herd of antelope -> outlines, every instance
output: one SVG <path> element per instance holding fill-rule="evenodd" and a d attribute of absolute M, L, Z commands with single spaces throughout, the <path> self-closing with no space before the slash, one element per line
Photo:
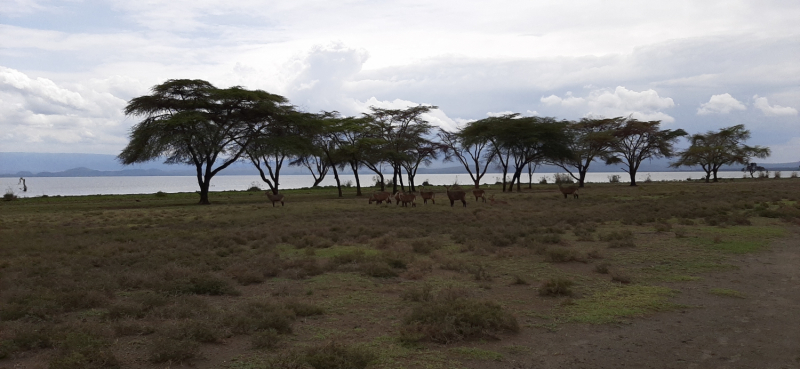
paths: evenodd
<path fill-rule="evenodd" d="M 375 203 L 379 205 L 385 202 L 390 205 L 393 197 L 397 205 L 416 207 L 417 194 L 398 191 L 393 196 L 390 192 L 380 191 L 372 194 L 368 199 L 369 204 Z M 444 186 L 452 208 L 456 201 L 460 201 L 466 208 L 466 200 L 467 192 L 459 188 L 451 190 L 452 186 Z M 565 199 L 571 194 L 577 200 L 579 186 L 572 186 L 564 187 L 560 184 L 558 184 L 559 191 L 563 194 Z M 419 197 L 423 198 L 423 203 L 427 204 L 429 200 L 435 205 L 435 192 L 431 191 L 425 191 L 424 187 L 420 187 Z M 278 201 L 284 206 L 284 194 L 274 194 L 270 191 L 266 191 L 266 195 L 272 203 L 273 208 Z M 473 189 L 472 193 L 476 201 L 480 201 L 487 202 L 486 192 L 482 189 Z M 508 205 L 508 202 L 501 200 L 496 200 L 492 194 L 488 199 L 490 205 Z"/>

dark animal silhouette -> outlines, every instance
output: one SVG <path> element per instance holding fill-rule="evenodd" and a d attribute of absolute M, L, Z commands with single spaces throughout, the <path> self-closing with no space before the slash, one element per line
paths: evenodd
<path fill-rule="evenodd" d="M 420 195 L 422 198 L 424 202 L 426 205 L 428 200 L 431 200 L 432 204 L 435 204 L 435 193 L 431 191 L 426 192 L 425 190 L 424 192 L 424 187 L 422 187 L 420 191 Z"/>
<path fill-rule="evenodd" d="M 391 203 L 391 193 L 383 191 L 379 192 L 377 192 L 373 194 L 369 197 L 369 204 L 373 203 L 371 202 L 376 202 L 376 204 L 380 204 L 385 201 L 388 203 Z"/>
<path fill-rule="evenodd" d="M 465 198 L 466 196 L 466 192 L 462 190 L 459 189 L 451 191 L 452 186 L 443 186 L 446 188 L 446 192 L 449 199 L 451 203 L 451 207 L 453 207 L 456 200 L 462 201 L 463 207 L 467 207 Z"/>
<path fill-rule="evenodd" d="M 411 207 L 416 207 L 415 201 L 416 197 L 416 195 L 412 193 L 406 193 L 398 192 L 396 196 L 398 196 L 399 200 L 402 204 L 403 207 L 407 207 L 407 204 L 411 203 Z"/>
<path fill-rule="evenodd" d="M 566 199 L 571 193 L 574 197 L 576 199 L 579 197 L 578 192 L 579 187 L 577 186 L 562 187 L 561 183 L 558 186 L 561 193 L 564 194 L 564 198 Z"/>
<path fill-rule="evenodd" d="M 273 207 L 275 207 L 275 202 L 280 202 L 283 207 L 284 205 L 284 195 L 282 194 L 276 194 L 274 195 L 269 191 L 265 193 L 266 195 L 272 203 Z"/>
<path fill-rule="evenodd" d="M 485 191 L 481 189 L 476 189 L 472 191 L 472 192 L 476 199 L 477 202 L 479 198 L 483 200 L 484 204 L 486 202 Z"/>

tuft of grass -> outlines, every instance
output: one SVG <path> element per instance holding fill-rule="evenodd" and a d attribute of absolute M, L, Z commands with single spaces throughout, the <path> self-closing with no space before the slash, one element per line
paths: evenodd
<path fill-rule="evenodd" d="M 546 256 L 548 261 L 556 263 L 562 263 L 575 261 L 584 263 L 588 261 L 584 256 L 580 255 L 577 251 L 564 248 L 551 248 L 546 251 Z"/>
<path fill-rule="evenodd" d="M 275 349 L 280 341 L 279 333 L 273 329 L 268 329 L 258 332 L 254 333 L 251 337 L 251 346 L 255 349 Z"/>
<path fill-rule="evenodd" d="M 634 248 L 636 247 L 635 243 L 631 240 L 628 239 L 624 240 L 615 240 L 608 243 L 608 248 Z"/>
<path fill-rule="evenodd" d="M 421 287 L 414 286 L 403 291 L 401 295 L 401 298 L 406 301 L 421 302 L 431 301 L 433 297 L 432 293 L 433 287 L 430 283 L 423 283 Z"/>
<path fill-rule="evenodd" d="M 632 282 L 632 278 L 630 276 L 625 270 L 620 268 L 615 268 L 617 269 L 612 269 L 608 272 L 611 276 L 611 280 L 614 282 L 618 282 L 624 284 L 628 284 Z"/>
<path fill-rule="evenodd" d="M 403 321 L 400 340 L 404 343 L 415 343 L 421 341 L 430 341 L 440 343 L 449 343 L 463 340 L 483 338 L 501 332 L 519 332 L 519 325 L 515 317 L 507 312 L 499 305 L 493 302 L 485 301 L 475 301 L 464 298 L 442 298 L 417 305 L 413 310 Z"/>
<path fill-rule="evenodd" d="M 325 313 L 324 309 L 316 305 L 305 303 L 298 301 L 290 301 L 285 304 L 286 308 L 292 311 L 296 316 L 301 317 L 306 317 L 318 315 L 322 315 Z"/>
<path fill-rule="evenodd" d="M 475 360 L 498 361 L 502 361 L 504 357 L 503 355 L 497 352 L 477 348 L 467 347 L 458 347 L 454 348 L 451 348 L 450 351 L 460 356 Z"/>
<path fill-rule="evenodd" d="M 596 264 L 594 271 L 600 274 L 608 274 L 610 265 L 609 263 L 602 263 L 597 265 Z"/>
<path fill-rule="evenodd" d="M 189 340 L 180 340 L 163 337 L 159 337 L 152 341 L 149 348 L 149 360 L 154 363 L 184 364 L 188 363 L 197 356 L 199 345 L 197 342 Z"/>
<path fill-rule="evenodd" d="M 528 285 L 529 283 L 519 275 L 514 275 L 512 280 L 511 285 Z"/>
<path fill-rule="evenodd" d="M 573 281 L 561 278 L 555 278 L 547 281 L 541 285 L 538 291 L 541 296 L 550 296 L 554 297 L 561 296 L 571 296 L 573 293 L 571 288 L 574 284 Z"/>
<path fill-rule="evenodd" d="M 573 305 L 566 307 L 566 318 L 571 321 L 595 324 L 601 324 L 617 322 L 622 318 L 637 317 L 655 312 L 672 310 L 680 306 L 670 302 L 670 298 L 677 292 L 665 287 L 632 285 L 631 286 L 617 287 L 609 290 L 598 292 L 587 298 L 575 300 Z"/>
<path fill-rule="evenodd" d="M 714 288 L 709 291 L 709 293 L 716 295 L 729 297 L 745 299 L 746 295 L 738 291 L 732 289 Z"/>
<path fill-rule="evenodd" d="M 334 342 L 331 342 L 325 345 L 309 348 L 305 350 L 302 360 L 314 369 L 363 369 L 378 359 L 377 355 L 367 348 L 363 347 L 346 345 Z"/>

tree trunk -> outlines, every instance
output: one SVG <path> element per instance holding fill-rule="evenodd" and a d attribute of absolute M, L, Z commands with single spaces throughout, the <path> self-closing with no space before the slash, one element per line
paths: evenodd
<path fill-rule="evenodd" d="M 718 182 L 718 178 L 717 173 L 718 170 L 714 169 L 716 170 L 713 170 L 713 182 Z"/>
<path fill-rule="evenodd" d="M 503 192 L 506 192 L 506 186 L 507 168 L 504 167 L 503 170 L 503 177 L 502 181 L 503 185 Z"/>
<path fill-rule="evenodd" d="M 397 167 L 393 165 L 393 189 L 392 194 L 397 193 L 397 186 L 398 178 Z"/>
<path fill-rule="evenodd" d="M 338 174 L 338 172 L 335 165 L 332 165 L 332 167 L 334 174 L 335 180 L 337 185 L 338 193 L 338 197 L 343 197 L 340 181 Z"/>
<path fill-rule="evenodd" d="M 706 183 L 710 183 L 710 181 L 711 171 L 707 171 L 705 177 L 705 181 Z"/>
<path fill-rule="evenodd" d="M 480 187 L 479 181 L 481 180 L 477 179 L 474 179 L 474 187 L 475 189 L 479 189 Z"/>
<path fill-rule="evenodd" d="M 209 195 L 210 179 L 208 179 L 200 183 L 200 199 L 199 204 L 204 205 L 210 205 L 210 203 L 208 195 Z"/>
<path fill-rule="evenodd" d="M 629 171 L 630 179 L 630 186 L 637 186 L 636 181 L 636 170 L 631 169 L 630 173 Z"/>
<path fill-rule="evenodd" d="M 579 170 L 579 188 L 583 188 L 585 183 L 585 178 L 587 171 L 587 170 L 583 169 L 585 170 Z"/>
<path fill-rule="evenodd" d="M 385 179 L 383 174 L 379 172 L 378 174 L 380 181 L 380 186 L 381 192 L 384 192 L 385 190 Z"/>
<path fill-rule="evenodd" d="M 362 192 L 360 184 L 360 180 L 359 178 L 358 171 L 357 167 L 352 165 L 352 163 L 351 162 L 351 167 L 353 171 L 355 178 L 356 182 L 357 192 L 356 196 L 362 196 Z"/>

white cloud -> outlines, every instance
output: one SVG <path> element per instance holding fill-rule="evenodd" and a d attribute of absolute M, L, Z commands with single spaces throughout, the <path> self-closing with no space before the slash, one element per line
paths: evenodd
<path fill-rule="evenodd" d="M 587 98 L 589 111 L 585 116 L 604 116 L 608 117 L 625 116 L 629 116 L 641 120 L 659 120 L 669 123 L 676 121 L 673 117 L 659 110 L 671 108 L 675 106 L 673 99 L 668 97 L 662 97 L 655 91 L 651 89 L 642 91 L 629 90 L 622 86 L 618 86 L 613 91 L 605 89 L 596 90 L 591 92 Z"/>
<path fill-rule="evenodd" d="M 728 93 L 717 95 L 712 95 L 708 102 L 702 104 L 697 110 L 697 115 L 716 114 L 727 114 L 734 110 L 746 110 L 746 106 Z"/>
<path fill-rule="evenodd" d="M 51 80 L 39 77 L 33 78 L 15 69 L 0 67 L 0 129 L 3 133 L 0 137 L 0 145 L 6 151 L 30 151 L 30 147 L 37 147 L 39 151 L 80 152 L 89 146 L 110 153 L 116 153 L 126 142 L 127 127 L 123 123 L 124 118 L 122 111 L 126 102 L 106 91 L 94 89 L 84 85 L 76 85 L 69 88 L 58 85 Z M 94 85 L 102 84 L 95 80 Z"/>
<path fill-rule="evenodd" d="M 508 111 L 503 111 L 501 112 L 487 112 L 486 115 L 490 117 L 500 117 L 506 115 L 513 114 L 516 112 Z"/>
<path fill-rule="evenodd" d="M 551 95 L 547 97 L 543 97 L 539 100 L 543 103 L 550 106 L 557 105 L 568 107 L 573 107 L 578 106 L 584 104 L 586 100 L 584 98 L 576 97 L 572 96 L 572 92 L 567 92 L 564 98 L 559 97 L 555 95 Z"/>
<path fill-rule="evenodd" d="M 766 97 L 760 97 L 757 95 L 753 95 L 754 102 L 754 106 L 762 111 L 764 115 L 769 116 L 794 116 L 798 115 L 797 109 L 790 107 L 786 107 L 778 105 L 770 105 Z"/>

